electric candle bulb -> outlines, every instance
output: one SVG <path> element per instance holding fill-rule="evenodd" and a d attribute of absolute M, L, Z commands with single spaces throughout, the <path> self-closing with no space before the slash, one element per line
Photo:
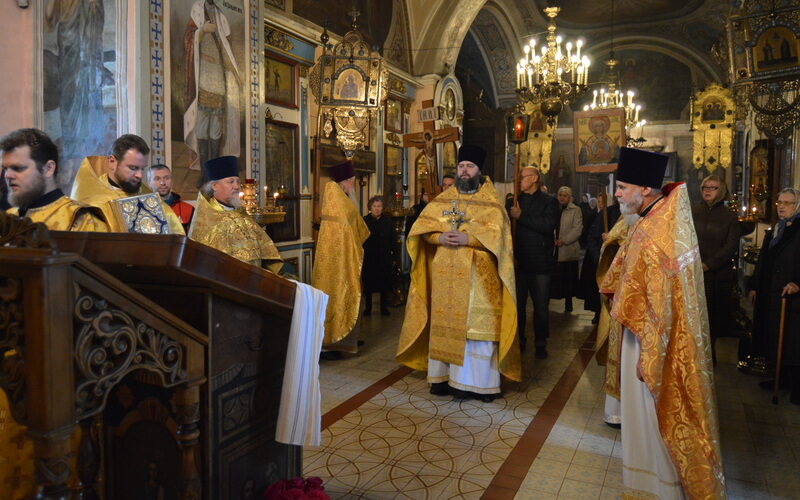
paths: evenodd
<path fill-rule="evenodd" d="M 527 55 L 530 51 L 531 47 L 529 45 L 525 45 L 523 49 L 525 54 Z"/>
<path fill-rule="evenodd" d="M 536 40 L 535 38 L 531 38 L 529 43 L 531 48 L 534 48 L 536 44 Z"/>
<path fill-rule="evenodd" d="M 562 38 L 561 36 L 557 36 L 556 38 L 556 42 L 557 44 L 561 44 L 562 42 Z"/>

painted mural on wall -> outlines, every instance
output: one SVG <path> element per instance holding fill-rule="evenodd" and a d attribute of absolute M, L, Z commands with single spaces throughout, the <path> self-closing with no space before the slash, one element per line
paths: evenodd
<path fill-rule="evenodd" d="M 170 4 L 171 108 L 172 125 L 171 129 L 173 177 L 179 185 L 173 187 L 180 192 L 189 191 L 198 178 L 202 163 L 215 157 L 230 155 L 239 157 L 240 172 L 245 170 L 244 97 L 247 91 L 245 51 L 245 20 L 243 0 L 172 0 Z"/>
<path fill-rule="evenodd" d="M 624 50 L 616 53 L 620 63 L 620 81 L 623 89 L 632 89 L 643 103 L 643 112 L 648 121 L 657 121 L 684 120 L 688 118 L 688 106 L 692 85 L 691 73 L 689 67 L 671 57 L 657 52 L 638 50 Z M 667 86 L 664 82 L 673 82 Z"/>
<path fill-rule="evenodd" d="M 564 139 L 554 141 L 551 156 L 550 171 L 544 175 L 545 184 L 548 192 L 555 195 L 560 187 L 565 186 L 573 187 L 575 173 L 574 160 L 575 156 L 574 149 L 574 141 Z"/>
<path fill-rule="evenodd" d="M 117 14 L 117 0 L 50 0 L 45 3 L 42 35 L 43 57 L 43 127 L 59 147 L 61 154 L 59 181 L 66 188 L 72 181 L 82 158 L 89 155 L 107 154 L 117 134 L 117 96 L 115 76 L 117 63 L 115 22 Z"/>

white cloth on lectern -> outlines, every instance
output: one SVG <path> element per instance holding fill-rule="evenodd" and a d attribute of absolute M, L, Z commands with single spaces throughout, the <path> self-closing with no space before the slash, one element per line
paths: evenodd
<path fill-rule="evenodd" d="M 319 359 L 324 333 L 325 314 L 329 295 L 304 283 L 295 282 L 297 286 L 281 395 L 275 441 L 287 444 L 319 446 L 321 442 L 321 397 L 319 379 Z"/>
<path fill-rule="evenodd" d="M 623 498 L 626 493 L 635 498 L 647 498 L 646 493 L 660 500 L 681 500 L 685 499 L 678 475 L 659 431 L 654 399 L 646 384 L 638 379 L 636 369 L 640 353 L 640 343 L 633 333 L 624 328 L 621 358 L 621 396 L 623 471 Z"/>
<path fill-rule="evenodd" d="M 428 382 L 433 383 L 447 381 L 449 386 L 460 390 L 474 392 L 480 394 L 495 394 L 500 392 L 500 374 L 498 366 L 498 342 L 480 341 L 467 339 L 466 342 L 463 366 L 447 363 L 429 358 L 428 369 Z"/>

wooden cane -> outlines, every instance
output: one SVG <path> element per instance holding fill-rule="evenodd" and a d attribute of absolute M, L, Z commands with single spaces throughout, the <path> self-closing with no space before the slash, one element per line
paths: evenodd
<path fill-rule="evenodd" d="M 775 372 L 775 379 L 772 402 L 774 404 L 778 404 L 778 397 L 780 378 L 780 374 L 782 351 L 782 347 L 784 334 L 785 320 L 785 314 L 787 298 L 784 295 L 781 300 L 779 331 L 778 342 L 776 367 Z"/>

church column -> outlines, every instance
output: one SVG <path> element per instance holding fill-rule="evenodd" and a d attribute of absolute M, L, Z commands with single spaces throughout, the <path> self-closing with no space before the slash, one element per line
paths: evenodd
<path fill-rule="evenodd" d="M 177 407 L 177 417 L 178 423 L 177 438 L 182 452 L 181 481 L 182 485 L 180 498 L 186 500 L 198 500 L 202 498 L 202 483 L 196 460 L 200 435 L 198 423 L 200 418 L 200 400 L 199 383 L 176 389 L 175 396 Z"/>

